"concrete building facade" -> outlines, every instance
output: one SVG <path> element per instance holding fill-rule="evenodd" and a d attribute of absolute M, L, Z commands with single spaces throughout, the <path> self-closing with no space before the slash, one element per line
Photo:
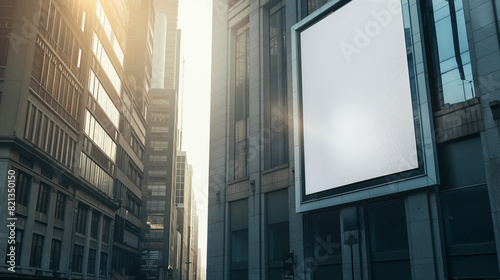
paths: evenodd
<path fill-rule="evenodd" d="M 498 252 L 500 241 L 498 211 L 498 188 L 500 184 L 500 142 L 498 101 L 500 97 L 500 8 L 496 1 L 442 1 L 438 0 L 400 1 L 402 11 L 411 85 L 419 90 L 415 95 L 428 101 L 420 104 L 419 113 L 430 117 L 430 125 L 420 129 L 432 132 L 424 138 L 435 155 L 437 181 L 425 186 L 418 186 L 408 180 L 407 187 L 379 189 L 364 196 L 354 190 L 321 195 L 311 201 L 315 206 L 304 210 L 300 194 L 302 185 L 297 184 L 297 156 L 295 146 L 301 144 L 294 135 L 294 118 L 301 104 L 293 101 L 294 84 L 300 84 L 299 77 L 292 70 L 298 57 L 291 51 L 299 44 L 292 39 L 294 30 L 335 13 L 350 1 L 308 1 L 236 0 L 232 1 L 214 1 L 213 15 L 210 155 L 207 279 L 495 279 L 500 276 Z M 351 32 L 353 27 L 331 26 Z M 360 190 L 377 189 L 372 186 L 363 186 Z"/>
<path fill-rule="evenodd" d="M 1 167 L 1 197 L 7 201 L 8 186 L 6 174 L 12 173 L 16 196 L 16 208 L 13 214 L 16 218 L 15 237 L 15 274 L 8 270 L 6 255 L 2 254 L 2 277 L 32 279 L 110 279 L 138 275 L 141 197 L 144 165 L 143 161 L 146 129 L 145 106 L 148 102 L 147 91 L 136 91 L 126 73 L 132 69 L 143 69 L 145 84 L 149 83 L 151 71 L 147 66 L 152 54 L 146 54 L 143 61 L 128 63 L 127 59 L 138 51 L 135 44 L 127 42 L 135 36 L 128 37 L 129 15 L 136 16 L 127 1 L 0 1 L 3 22 L 1 26 L 2 82 L 0 109 Z M 2 228 L 0 247 L 5 252 L 10 249 L 5 241 L 10 233 Z M 6 208 L 2 207 L 0 213 L 6 219 Z M 146 26 L 153 21 L 144 21 Z"/>

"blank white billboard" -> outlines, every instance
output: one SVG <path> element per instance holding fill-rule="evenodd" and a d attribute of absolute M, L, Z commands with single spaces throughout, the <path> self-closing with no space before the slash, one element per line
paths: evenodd
<path fill-rule="evenodd" d="M 303 132 L 305 194 L 307 195 L 351 184 L 418 168 L 417 148 L 408 67 L 401 2 L 397 0 L 353 0 L 301 32 L 300 37 L 300 54 Z"/>

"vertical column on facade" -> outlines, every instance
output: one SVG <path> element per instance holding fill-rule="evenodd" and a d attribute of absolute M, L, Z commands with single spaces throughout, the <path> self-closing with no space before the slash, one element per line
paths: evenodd
<path fill-rule="evenodd" d="M 21 255 L 22 257 L 20 266 L 25 267 L 29 267 L 30 254 L 34 227 L 35 221 L 34 217 L 35 217 L 37 199 L 39 190 L 40 182 L 38 179 L 33 178 L 32 181 L 30 195 L 28 202 L 28 216 L 26 220 L 26 224 L 24 234 L 23 246 Z"/>
<path fill-rule="evenodd" d="M 438 197 L 437 186 L 435 191 L 429 192 L 428 196 L 429 206 L 429 212 L 431 223 L 431 227 L 433 239 L 432 238 L 434 249 L 434 261 L 436 268 L 436 279 L 441 280 L 445 280 L 445 266 L 444 255 L 445 257 L 443 242 L 439 236 L 443 236 L 443 232 L 441 230 L 439 216 Z"/>
<path fill-rule="evenodd" d="M 365 221 L 366 219 L 366 214 L 365 209 L 367 208 L 361 208 L 361 206 L 358 210 L 359 232 L 359 240 L 362 242 L 359 242 L 359 246 L 361 254 L 360 258 L 361 266 L 361 275 L 362 273 L 361 279 L 370 279 L 369 276 L 369 265 L 368 254 L 369 250 L 368 245 L 366 241 L 368 239 Z"/>
<path fill-rule="evenodd" d="M 260 233 L 264 231 L 261 225 L 265 212 L 261 211 L 263 201 L 260 194 L 261 190 L 260 174 L 261 168 L 261 148 L 260 141 L 261 119 L 261 101 L 260 97 L 261 91 L 260 52 L 260 22 L 260 1 L 255 0 L 251 0 L 249 10 L 249 49 L 247 50 L 249 53 L 249 82 L 248 105 L 249 128 L 247 156 L 247 160 L 250 185 L 250 195 L 248 199 L 248 211 L 249 217 L 248 234 L 249 242 L 248 275 L 249 279 L 265 279 L 266 272 L 261 263 L 262 259 L 267 260 L 263 257 L 266 251 L 261 251 L 261 244 L 264 243 Z"/>
<path fill-rule="evenodd" d="M 218 203 L 216 210 L 219 212 L 217 216 L 218 220 L 216 224 L 212 224 L 211 228 L 218 231 L 222 230 L 220 237 L 215 241 L 220 241 L 220 248 L 214 249 L 215 253 L 212 257 L 213 258 L 213 262 L 221 267 L 221 271 L 216 274 L 214 272 L 214 277 L 207 279 L 219 279 L 226 280 L 230 279 L 229 275 L 230 271 L 230 222 L 230 216 L 229 203 L 224 199 L 223 203 Z M 225 198 L 225 189 L 218 192 L 221 194 L 223 193 Z M 209 264 L 207 257 L 207 268 Z M 208 232 L 210 232 L 210 228 L 209 226 Z M 212 207 L 213 210 L 216 207 Z M 206 252 L 209 252 L 208 248 Z M 220 278 L 214 278 L 218 276 Z"/>
<path fill-rule="evenodd" d="M 305 243 L 303 232 L 304 234 L 303 223 L 303 215 L 295 213 L 295 191 L 293 187 L 289 187 L 288 190 L 288 196 L 289 206 L 288 210 L 289 218 L 289 226 L 290 248 L 291 252 L 294 252 L 296 259 L 295 270 L 294 272 L 296 279 L 307 279 L 305 274 L 307 269 L 305 261 L 304 248 L 303 244 Z M 289 181 L 294 181 L 294 176 L 292 171 L 289 177 Z M 291 186 L 294 186 L 294 184 L 290 183 Z"/>
<path fill-rule="evenodd" d="M 108 232 L 109 235 L 108 249 L 106 253 L 107 253 L 106 273 L 106 275 L 109 275 L 111 270 L 111 261 L 109 260 L 112 260 L 112 253 L 114 241 L 114 229 L 115 231 L 114 224 L 115 220 L 114 219 L 110 219 L 109 221 L 110 225 Z M 102 252 L 99 252 L 99 256 L 101 253 Z"/>
<path fill-rule="evenodd" d="M 354 205 L 341 209 L 341 234 L 342 252 L 343 274 L 345 280 L 362 280 L 361 265 L 360 242 L 360 237 L 357 206 Z"/>
<path fill-rule="evenodd" d="M 82 267 L 82 278 L 86 278 L 87 274 L 88 258 L 90 241 L 91 221 L 93 208 L 86 209 L 87 213 L 86 219 L 87 218 L 85 230 L 85 241 L 83 254 Z"/>
<path fill-rule="evenodd" d="M 95 271 L 96 279 L 99 279 L 100 271 L 100 260 L 102 243 L 103 223 L 104 222 L 103 215 L 101 212 L 99 215 L 98 228 L 97 239 L 96 258 L 96 264 Z M 109 260 L 110 256 L 108 253 L 108 258 Z"/>
<path fill-rule="evenodd" d="M 266 203 L 265 195 L 264 193 L 260 193 L 259 198 L 262 203 L 260 203 L 260 214 L 259 225 L 262 230 L 260 232 L 260 238 L 263 242 L 262 241 L 259 245 L 260 254 L 259 258 L 260 260 L 261 274 L 261 278 L 259 279 L 266 279 L 267 274 L 266 272 L 268 268 L 267 262 L 268 258 L 266 249 L 268 245 L 267 243 L 266 232 L 267 231 L 266 226 L 266 217 L 265 219 L 266 211 Z"/>
<path fill-rule="evenodd" d="M 42 256 L 49 256 L 47 257 L 43 257 L 41 261 L 41 267 L 44 271 L 49 269 L 50 262 L 52 241 L 54 221 L 55 208 L 56 204 L 57 196 L 57 191 L 53 188 L 51 188 L 51 194 L 49 202 L 49 210 L 47 216 L 47 225 L 46 232 L 43 244 Z"/>
<path fill-rule="evenodd" d="M 248 275 L 249 279 L 261 279 L 260 273 L 265 273 L 261 271 L 261 247 L 261 223 L 261 202 L 260 195 L 256 192 L 248 198 L 248 265 Z"/>
<path fill-rule="evenodd" d="M 408 195 L 406 206 L 407 226 L 408 231 L 410 260 L 412 275 L 412 279 L 417 280 L 431 280 L 436 279 L 436 267 L 434 259 L 434 247 L 432 238 L 433 234 L 431 226 L 432 221 L 430 216 L 428 196 L 426 192 Z"/>
<path fill-rule="evenodd" d="M 65 273 L 69 273 L 69 266 L 72 249 L 71 243 L 72 241 L 74 220 L 75 206 L 75 201 L 74 197 L 68 196 L 65 207 L 64 224 L 64 230 L 62 242 L 61 247 L 61 255 L 60 266 L 61 270 Z M 66 254 L 66 257 L 63 255 Z"/>

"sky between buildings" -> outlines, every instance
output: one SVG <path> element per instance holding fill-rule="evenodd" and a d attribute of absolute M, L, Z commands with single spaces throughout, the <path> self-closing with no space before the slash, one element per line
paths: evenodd
<path fill-rule="evenodd" d="M 181 30 L 181 50 L 180 87 L 179 94 L 184 96 L 183 109 L 183 132 L 182 147 L 187 153 L 187 160 L 193 167 L 193 186 L 198 207 L 199 223 L 199 245 L 202 249 L 202 266 L 206 268 L 206 243 L 208 179 L 209 133 L 210 109 L 211 54 L 212 18 L 212 0 L 179 0 L 179 16 L 178 25 Z M 183 58 L 185 62 L 183 67 Z"/>

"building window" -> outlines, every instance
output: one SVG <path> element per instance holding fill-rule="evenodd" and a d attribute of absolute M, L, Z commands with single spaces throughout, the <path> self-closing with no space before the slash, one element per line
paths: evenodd
<path fill-rule="evenodd" d="M 289 242 L 288 195 L 288 189 L 278 191 L 266 194 L 266 209 L 267 231 L 267 257 L 268 267 L 267 271 L 268 275 L 268 279 L 282 279 L 283 271 L 283 254 L 290 252 L 289 247 Z"/>
<path fill-rule="evenodd" d="M 444 236 L 448 275 L 450 279 L 471 278 L 477 279 L 488 278 L 500 278 L 498 271 L 497 254 L 495 247 L 494 227 L 491 213 L 490 200 L 486 183 L 486 176 L 482 146 L 480 137 L 474 137 L 438 145 L 439 168 L 441 181 L 440 190 L 441 211 L 443 220 Z"/>
<path fill-rule="evenodd" d="M 137 217 L 139 217 L 140 209 L 140 203 L 138 202 L 138 198 L 136 198 L 131 194 L 127 194 L 126 209 L 132 214 Z"/>
<path fill-rule="evenodd" d="M 72 270 L 73 272 L 82 273 L 83 255 L 84 247 L 79 245 L 76 245 L 75 243 L 74 248 L 72 266 Z"/>
<path fill-rule="evenodd" d="M 430 51 L 432 59 L 432 69 L 434 73 L 431 84 L 435 84 L 435 110 L 446 108 L 453 104 L 461 102 L 475 97 L 474 86 L 470 56 L 464 12 L 462 0 L 455 1 L 437 0 L 429 0 L 430 7 L 427 8 L 428 12 L 426 13 L 430 18 L 429 34 L 430 38 Z"/>
<path fill-rule="evenodd" d="M 93 249 L 89 249 L 88 257 L 87 272 L 89 274 L 93 274 L 95 273 L 96 259 L 96 250 Z"/>
<path fill-rule="evenodd" d="M 61 253 L 61 249 L 62 243 L 60 240 L 52 239 L 51 251 L 49 268 L 52 270 L 59 270 L 60 261 Z"/>
<path fill-rule="evenodd" d="M 55 212 L 55 218 L 60 220 L 64 220 L 64 214 L 66 210 L 66 202 L 67 196 L 61 192 L 58 191 L 57 194 Z"/>
<path fill-rule="evenodd" d="M 162 214 L 157 214 L 155 215 L 148 215 L 147 220 L 147 225 L 148 225 L 150 229 L 164 229 L 164 215 Z"/>
<path fill-rule="evenodd" d="M 19 265 L 21 260 L 22 254 L 21 256 L 22 250 L 23 239 L 24 231 L 22 230 L 16 229 L 16 231 L 15 244 L 9 244 L 7 247 L 5 262 L 7 265 L 10 258 L 10 256 L 8 256 L 11 252 L 10 247 L 13 246 L 15 247 L 15 261 L 16 265 Z"/>
<path fill-rule="evenodd" d="M 148 173 L 149 176 L 162 176 L 162 177 L 167 175 L 167 171 L 165 170 L 150 170 Z"/>
<path fill-rule="evenodd" d="M 9 38 L 7 37 L 0 37 L 0 67 L 2 68 L 6 67 L 7 57 L 9 46 Z M 3 76 L 2 77 L 3 79 Z"/>
<path fill-rule="evenodd" d="M 120 115 L 119 111 L 107 92 L 97 77 L 92 69 L 90 69 L 89 74 L 89 90 L 92 95 L 104 111 L 116 128 L 119 128 L 119 123 Z"/>
<path fill-rule="evenodd" d="M 86 228 L 86 224 L 88 207 L 84 206 L 83 204 L 79 203 L 77 210 L 75 224 L 75 231 L 81 234 L 85 234 Z"/>
<path fill-rule="evenodd" d="M 249 65 L 249 29 L 247 24 L 236 31 L 235 50 L 236 50 L 235 59 L 235 81 L 234 104 L 234 179 L 246 177 L 248 172 L 247 159 L 248 148 L 249 120 L 249 109 L 248 105 L 249 95 Z"/>
<path fill-rule="evenodd" d="M 40 212 L 44 214 L 47 214 L 50 201 L 50 198 L 51 190 L 50 186 L 42 182 L 40 182 L 40 184 L 37 201 L 36 210 L 36 211 Z"/>
<path fill-rule="evenodd" d="M 163 239 L 164 235 L 164 230 L 162 229 L 150 229 L 146 231 L 145 236 L 146 239 Z"/>
<path fill-rule="evenodd" d="M 106 131 L 99 123 L 87 109 L 85 116 L 85 127 L 84 131 L 95 144 L 114 162 L 116 161 L 116 152 L 117 146 L 116 144 Z"/>
<path fill-rule="evenodd" d="M 154 122 L 168 122 L 169 118 L 169 117 L 168 113 L 164 112 L 156 111 L 152 111 L 151 114 L 151 121 Z M 159 104 L 155 102 L 154 104 L 156 105 Z"/>
<path fill-rule="evenodd" d="M 52 180 L 53 174 L 54 173 L 50 170 L 46 168 L 42 167 L 41 169 L 41 173 L 40 174 L 50 180 Z M 42 129 L 43 131 L 43 128 Z"/>
<path fill-rule="evenodd" d="M 101 252 L 100 263 L 99 270 L 99 274 L 102 275 L 106 275 L 107 273 L 108 258 L 108 254 L 103 252 Z"/>
<path fill-rule="evenodd" d="M 149 195 L 152 196 L 165 196 L 166 194 L 166 187 L 165 183 L 157 183 L 151 182 L 148 186 Z"/>
<path fill-rule="evenodd" d="M 43 90 L 37 87 L 32 89 L 52 106 L 62 117 L 66 119 L 66 115 L 70 116 L 75 120 L 78 118 L 77 106 L 80 100 L 80 89 L 71 76 L 66 74 L 70 70 L 66 68 L 66 64 L 58 60 L 48 48 L 45 48 L 43 41 L 39 40 L 35 48 L 35 55 L 33 60 L 32 77 L 46 90 Z M 76 66 L 78 62 L 76 57 L 72 63 Z M 72 37 L 71 41 L 77 45 L 77 40 Z M 80 48 L 72 49 L 70 48 L 69 52 L 73 51 L 74 52 Z M 61 34 L 65 33 L 63 28 Z M 67 33 L 73 35 L 70 31 Z M 61 92 L 65 92 L 65 94 L 61 94 Z"/>
<path fill-rule="evenodd" d="M 109 242 L 110 228 L 110 222 L 111 222 L 109 218 L 105 217 L 104 217 L 103 221 L 102 238 L 102 242 L 106 242 L 107 243 Z"/>
<path fill-rule="evenodd" d="M 159 135 L 166 134 L 168 133 L 169 129 L 167 126 L 152 126 L 151 129 L 151 134 L 155 135 Z"/>
<path fill-rule="evenodd" d="M 265 116 L 266 130 L 268 130 L 269 143 L 266 147 L 266 168 L 272 168 L 284 164 L 288 162 L 288 125 L 287 94 L 286 49 L 286 9 L 281 3 L 270 9 L 269 24 L 269 79 L 268 92 L 265 102 L 266 107 Z"/>
<path fill-rule="evenodd" d="M 93 38 L 93 52 L 96 58 L 101 66 L 101 68 L 105 73 L 111 82 L 117 94 L 121 96 L 121 80 L 114 66 L 109 57 L 107 52 L 103 46 L 96 33 L 94 31 Z"/>
<path fill-rule="evenodd" d="M 340 216 L 339 211 L 330 211 L 311 214 L 307 221 L 308 223 L 307 228 L 310 229 L 306 232 L 311 235 L 307 237 L 309 241 L 306 245 L 308 250 L 308 255 L 317 261 L 317 268 L 313 272 L 313 280 L 319 280 L 331 278 L 334 279 L 343 279 L 342 258 L 342 244 L 341 239 Z"/>
<path fill-rule="evenodd" d="M 91 230 L 90 235 L 92 238 L 97 239 L 98 235 L 99 219 L 99 215 L 101 214 L 95 211 L 92 211 L 91 224 Z"/>
<path fill-rule="evenodd" d="M 113 196 L 113 189 L 114 179 L 102 168 L 93 160 L 85 154 L 86 153 L 81 152 L 81 160 L 80 165 L 81 169 L 80 176 L 91 184 L 111 197 Z"/>
<path fill-rule="evenodd" d="M 21 154 L 19 157 L 19 162 L 25 166 L 31 169 L 33 169 L 34 165 L 34 161 L 29 158 Z"/>
<path fill-rule="evenodd" d="M 123 243 L 124 238 L 125 224 L 125 219 L 119 216 L 116 216 L 115 218 L 114 233 L 114 240 L 112 241 L 119 243 Z"/>
<path fill-rule="evenodd" d="M 30 257 L 30 266 L 33 267 L 40 268 L 41 266 L 42 255 L 43 243 L 44 236 L 36 234 L 33 234 Z"/>
<path fill-rule="evenodd" d="M 150 149 L 154 150 L 155 151 L 164 151 L 168 149 L 168 141 L 150 141 Z"/>
<path fill-rule="evenodd" d="M 99 21 L 99 22 L 111 45 L 119 61 L 121 66 L 123 66 L 124 58 L 124 54 L 120 45 L 119 44 L 117 39 L 110 22 L 102 6 L 98 0 L 97 2 L 96 14 Z M 83 32 L 83 28 L 82 26 L 82 30 Z"/>
<path fill-rule="evenodd" d="M 149 161 L 153 163 L 156 163 L 167 162 L 167 156 L 165 155 L 150 155 L 149 157 Z"/>
<path fill-rule="evenodd" d="M 16 203 L 22 205 L 26 206 L 28 205 L 31 186 L 31 176 L 30 176 L 23 172 L 18 170 L 16 186 L 16 193 L 17 191 L 16 198 Z"/>
<path fill-rule="evenodd" d="M 165 211 L 165 201 L 163 200 L 150 200 L 152 201 L 147 201 L 147 210 L 150 211 Z"/>
<path fill-rule="evenodd" d="M 328 0 L 306 0 L 307 4 L 307 15 L 311 14 L 312 13 L 328 2 Z"/>
<path fill-rule="evenodd" d="M 230 280 L 248 279 L 248 199 L 236 201 L 230 203 Z"/>
<path fill-rule="evenodd" d="M 369 205 L 366 207 L 369 250 L 370 254 L 372 279 L 376 280 L 380 279 L 387 280 L 411 279 L 411 273 L 409 257 L 409 251 L 405 205 L 403 200 L 392 201 Z"/>
<path fill-rule="evenodd" d="M 24 138 L 26 139 L 66 166 L 71 169 L 73 168 L 73 159 L 76 145 L 76 141 L 72 138 L 46 115 L 32 104 L 29 103 L 28 106 Z M 50 177 L 51 171 L 42 169 L 45 177 Z"/>

